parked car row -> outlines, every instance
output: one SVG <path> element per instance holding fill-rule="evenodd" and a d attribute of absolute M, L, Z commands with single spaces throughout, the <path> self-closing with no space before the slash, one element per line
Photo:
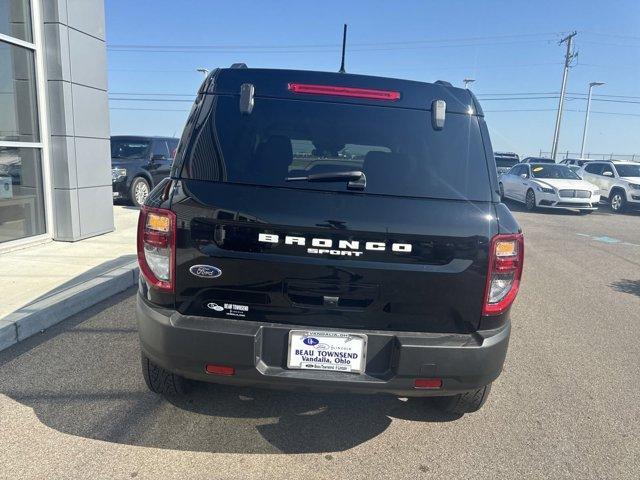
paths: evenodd
<path fill-rule="evenodd" d="M 558 165 L 554 162 L 534 161 L 534 158 L 527 158 L 499 176 L 500 197 L 523 203 L 528 210 L 539 208 L 553 208 L 576 209 L 584 213 L 589 213 L 597 209 L 601 201 L 608 202 L 613 212 L 620 213 L 631 207 L 640 207 L 640 163 L 621 161 L 585 161 L 581 159 L 567 159 Z"/>
<path fill-rule="evenodd" d="M 112 136 L 111 141 L 112 177 L 113 196 L 114 200 L 122 200 L 130 202 L 135 206 L 142 206 L 150 191 L 164 178 L 169 176 L 179 139 L 169 137 L 119 136 Z"/>

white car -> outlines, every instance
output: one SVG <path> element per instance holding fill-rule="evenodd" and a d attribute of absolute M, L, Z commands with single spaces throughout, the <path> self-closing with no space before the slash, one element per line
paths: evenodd
<path fill-rule="evenodd" d="M 522 163 L 515 166 L 499 178 L 499 185 L 501 197 L 511 199 L 525 204 L 527 210 L 533 210 L 538 207 L 549 208 L 577 209 L 585 213 L 597 210 L 600 199 L 600 194 L 597 186 L 582 179 L 565 165 L 544 163 L 534 163 L 528 164 Z"/>
<path fill-rule="evenodd" d="M 601 197 L 609 201 L 612 210 L 617 213 L 622 212 L 629 207 L 640 207 L 640 163 L 636 162 L 614 161 L 593 161 L 584 165 L 580 174 L 584 179 L 598 186 Z"/>

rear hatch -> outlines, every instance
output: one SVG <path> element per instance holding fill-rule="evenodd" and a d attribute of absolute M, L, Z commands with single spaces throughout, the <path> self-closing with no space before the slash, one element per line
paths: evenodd
<path fill-rule="evenodd" d="M 340 328 L 430 332 L 469 332 L 477 328 L 481 315 L 487 272 L 488 241 L 497 231 L 487 163 L 477 115 L 448 110 L 443 129 L 434 129 L 430 109 L 406 108 L 385 100 L 365 101 L 310 94 L 294 98 L 288 93 L 279 98 L 260 96 L 257 85 L 252 113 L 240 112 L 239 95 L 225 92 L 202 94 L 189 148 L 184 148 L 171 206 L 177 217 L 176 308 L 183 314 L 230 318 L 285 324 Z M 332 175 L 346 172 L 363 172 L 362 185 L 350 185 L 349 178 L 309 181 L 319 174 Z"/>

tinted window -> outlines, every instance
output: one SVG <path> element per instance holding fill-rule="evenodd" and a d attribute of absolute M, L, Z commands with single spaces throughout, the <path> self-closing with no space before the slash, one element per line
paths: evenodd
<path fill-rule="evenodd" d="M 525 165 L 519 165 L 515 167 L 514 167 L 511 172 L 514 175 L 519 176 L 523 174 L 527 174 L 528 173 L 527 169 Z"/>
<path fill-rule="evenodd" d="M 615 167 L 620 177 L 640 177 L 640 165 L 625 165 L 617 164 Z"/>
<path fill-rule="evenodd" d="M 179 141 L 176 139 L 168 139 L 167 142 L 169 149 L 169 157 L 171 158 L 175 158 L 175 156 Z"/>
<path fill-rule="evenodd" d="M 39 141 L 38 120 L 36 94 L 34 52 L 25 48 L 8 44 L 0 41 L 0 141 L 10 141 L 35 142 Z"/>
<path fill-rule="evenodd" d="M 111 154 L 112 158 L 124 159 L 141 158 L 149 155 L 150 148 L 150 141 L 148 140 L 138 138 L 116 137 L 111 137 Z"/>
<path fill-rule="evenodd" d="M 202 133 L 196 134 L 197 142 L 187 159 L 182 173 L 184 177 L 206 180 L 320 190 L 347 191 L 345 181 L 327 183 L 287 182 L 286 178 L 325 172 L 363 170 L 368 183 L 363 193 L 481 200 L 491 200 L 487 165 L 477 119 L 473 116 L 448 113 L 443 131 L 434 131 L 431 125 L 431 115 L 428 111 L 383 107 L 257 98 L 251 115 L 240 115 L 237 97 L 219 95 Z"/>
<path fill-rule="evenodd" d="M 553 159 L 541 157 L 528 157 L 525 161 L 528 163 L 556 163 Z"/>
<path fill-rule="evenodd" d="M 512 157 L 503 157 L 497 156 L 495 157 L 496 165 L 499 168 L 508 168 L 513 166 L 514 165 L 519 163 L 517 159 Z"/>
<path fill-rule="evenodd" d="M 45 233 L 45 223 L 41 157 L 39 149 L 31 148 L 19 148 L 0 146 L 0 243 L 34 235 Z"/>
<path fill-rule="evenodd" d="M 603 167 L 601 175 L 605 175 L 613 177 L 615 176 L 613 170 L 612 166 L 609 164 L 603 164 Z M 608 172 L 611 175 L 607 175 Z"/>
<path fill-rule="evenodd" d="M 603 164 L 594 163 L 590 163 L 584 167 L 584 170 L 589 173 L 596 174 L 598 175 L 602 173 Z"/>
<path fill-rule="evenodd" d="M 576 174 L 567 166 L 555 164 L 554 165 L 548 164 L 531 164 L 531 170 L 533 178 L 548 179 L 580 179 L 580 177 Z"/>
<path fill-rule="evenodd" d="M 156 139 L 153 141 L 153 145 L 152 156 L 160 156 L 165 158 L 169 158 L 169 152 L 166 140 L 162 139 Z"/>

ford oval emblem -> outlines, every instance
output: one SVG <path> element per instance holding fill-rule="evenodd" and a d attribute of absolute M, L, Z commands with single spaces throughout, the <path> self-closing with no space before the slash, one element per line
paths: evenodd
<path fill-rule="evenodd" d="M 313 337 L 305 337 L 303 340 L 303 341 L 306 345 L 313 346 L 317 345 L 319 342 L 319 340 Z"/>
<path fill-rule="evenodd" d="M 222 275 L 222 271 L 218 268 L 213 266 L 207 265 L 194 265 L 189 268 L 190 273 L 195 276 L 203 278 L 214 278 L 218 277 Z"/>

